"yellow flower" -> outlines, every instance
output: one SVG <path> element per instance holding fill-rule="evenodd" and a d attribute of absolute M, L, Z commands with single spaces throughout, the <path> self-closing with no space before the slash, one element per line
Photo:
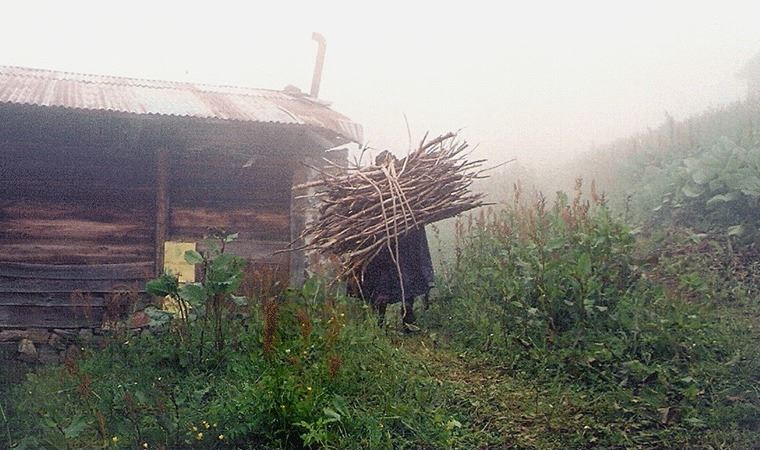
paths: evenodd
<path fill-rule="evenodd" d="M 111 439 L 114 444 L 118 443 L 119 439 L 117 436 L 113 436 L 112 439 Z"/>
<path fill-rule="evenodd" d="M 205 428 L 205 429 L 209 429 L 210 426 L 209 423 L 204 420 L 203 422 L 202 422 Z"/>
<path fill-rule="evenodd" d="M 201 440 L 203 439 L 204 435 L 202 432 L 199 432 L 198 434 L 197 432 L 196 439 L 200 441 Z"/>
<path fill-rule="evenodd" d="M 193 432 L 197 432 L 198 430 L 196 426 L 193 426 L 192 429 Z"/>
<path fill-rule="evenodd" d="M 147 443 L 143 443 L 142 447 L 145 449 L 149 448 L 149 444 L 146 442 Z"/>
<path fill-rule="evenodd" d="M 221 433 L 218 437 L 219 440 L 224 440 L 225 436 L 222 434 Z"/>

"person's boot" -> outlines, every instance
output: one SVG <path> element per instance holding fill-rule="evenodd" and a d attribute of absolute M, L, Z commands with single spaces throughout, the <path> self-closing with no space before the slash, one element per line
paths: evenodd
<path fill-rule="evenodd" d="M 404 302 L 402 313 L 402 321 L 404 329 L 404 332 L 408 333 L 419 332 L 420 328 L 416 324 L 416 319 L 413 307 L 414 299 L 411 299 L 411 301 L 408 300 Z"/>

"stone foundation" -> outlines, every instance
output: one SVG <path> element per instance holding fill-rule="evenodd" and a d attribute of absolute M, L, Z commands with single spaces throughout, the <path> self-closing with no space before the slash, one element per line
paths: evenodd
<path fill-rule="evenodd" d="M 0 331 L 0 346 L 5 361 L 16 360 L 33 366 L 40 364 L 59 364 L 79 353 L 84 346 L 101 346 L 105 344 L 105 336 L 97 329 L 83 329 L 8 329 Z"/>

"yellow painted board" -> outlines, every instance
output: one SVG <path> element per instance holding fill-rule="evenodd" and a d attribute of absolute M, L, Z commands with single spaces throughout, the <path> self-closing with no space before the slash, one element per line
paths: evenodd
<path fill-rule="evenodd" d="M 195 266 L 186 262 L 184 256 L 186 251 L 195 250 L 197 245 L 193 242 L 184 242 L 166 241 L 164 244 L 164 272 L 178 276 L 180 282 L 195 282 Z"/>

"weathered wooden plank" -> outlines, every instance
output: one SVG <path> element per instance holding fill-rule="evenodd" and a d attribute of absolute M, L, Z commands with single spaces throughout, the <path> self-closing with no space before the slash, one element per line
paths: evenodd
<path fill-rule="evenodd" d="M 88 310 L 81 308 L 74 308 L 70 306 L 16 306 L 0 305 L 0 328 L 76 328 L 97 327 L 101 325 L 105 311 L 103 307 L 93 307 Z"/>
<path fill-rule="evenodd" d="M 72 291 L 79 290 L 84 292 L 101 293 L 111 292 L 116 290 L 121 291 L 128 290 L 138 292 L 144 291 L 146 282 L 146 279 L 116 280 L 89 280 L 67 279 L 45 279 L 10 277 L 0 277 L 0 293 L 71 293 Z"/>
<path fill-rule="evenodd" d="M 58 183 L 52 183 L 44 188 L 37 185 L 29 185 L 25 186 L 18 184 L 11 188 L 0 185 L 0 191 L 6 191 L 7 198 L 22 201 L 32 201 L 51 196 L 53 191 L 61 201 L 76 202 L 84 206 L 112 205 L 117 204 L 127 209 L 149 205 L 152 198 L 152 192 L 148 189 L 128 189 L 114 190 L 112 185 L 97 185 L 83 186 L 72 190 L 63 185 L 55 185 Z"/>
<path fill-rule="evenodd" d="M 137 222 L 138 217 L 133 218 L 133 222 L 112 222 L 74 218 L 69 219 L 21 218 L 16 217 L 8 220 L 0 219 L 0 240 L 5 239 L 19 240 L 23 239 L 46 240 L 66 240 L 122 242 L 139 242 L 152 234 L 152 228 L 143 223 Z"/>
<path fill-rule="evenodd" d="M 27 202 L 0 200 L 0 261 L 57 264 L 93 264 L 139 262 L 153 259 L 153 230 L 149 212 L 153 209 L 143 205 L 143 210 L 124 209 L 118 204 L 93 203 L 92 199 L 76 204 L 69 201 L 58 201 L 54 194 L 50 193 L 47 198 Z"/>
<path fill-rule="evenodd" d="M 41 220 L 81 220 L 105 223 L 128 224 L 142 224 L 147 225 L 152 224 L 152 209 L 143 205 L 136 207 L 121 205 L 96 205 L 92 201 L 84 202 L 76 202 L 50 194 L 51 198 L 39 198 L 23 201 L 14 199 L 0 198 L 0 212 L 9 218 L 20 220 L 28 219 Z M 90 191 L 90 199 L 95 195 Z"/>
<path fill-rule="evenodd" d="M 83 292 L 80 294 L 73 292 L 68 292 L 12 293 L 4 292 L 0 294 L 0 306 L 26 306 L 49 307 L 93 308 L 100 308 L 104 306 L 104 295 L 90 292 Z"/>
<path fill-rule="evenodd" d="M 99 242 L 81 245 L 73 245 L 68 243 L 44 244 L 30 242 L 21 244 L 0 244 L 0 260 L 11 262 L 15 262 L 63 264 L 81 264 L 96 263 L 100 264 L 144 261 L 148 259 L 152 259 L 153 251 L 151 247 L 139 244 L 131 245 L 104 245 Z"/>
<path fill-rule="evenodd" d="M 150 191 L 149 186 L 139 186 L 119 185 L 120 180 L 93 180 L 86 184 L 76 184 L 70 181 L 53 178 L 49 179 L 46 175 L 35 181 L 21 178 L 16 182 L 10 183 L 6 182 L 0 182 L 0 188 L 7 193 L 5 198 L 30 200 L 48 197 L 51 194 L 62 200 L 83 201 L 87 202 L 96 199 L 102 202 L 117 199 L 122 200 L 125 206 L 135 207 L 140 205 L 145 199 L 150 197 Z"/>
<path fill-rule="evenodd" d="M 213 227 L 220 226 L 227 226 L 225 227 L 238 226 L 250 230 L 254 229 L 258 226 L 273 225 L 283 225 L 283 220 L 287 228 L 288 218 L 288 214 L 280 211 L 272 211 L 253 209 L 220 210 L 216 209 L 200 207 L 195 208 L 175 205 L 171 209 L 170 217 L 173 225 L 194 227 L 199 225 L 196 221 L 201 220 L 201 225 Z"/>
<path fill-rule="evenodd" d="M 88 182 L 121 181 L 127 186 L 132 185 L 149 184 L 151 176 L 149 171 L 134 161 L 122 158 L 95 160 L 84 158 L 80 155 L 67 156 L 63 155 L 49 155 L 46 160 L 33 158 L 19 159 L 8 159 L 3 170 L 10 177 L 21 179 L 33 179 L 35 175 L 43 174 L 47 178 L 54 180 L 66 180 L 75 185 L 81 185 Z M 118 171 L 114 169 L 114 164 L 118 165 Z"/>
<path fill-rule="evenodd" d="M 172 239 L 176 235 L 188 235 L 200 238 L 206 233 L 207 228 L 221 228 L 235 232 L 247 232 L 260 239 L 271 240 L 286 240 L 290 237 L 289 224 L 289 215 L 285 212 L 278 212 L 244 209 L 227 210 L 198 207 L 180 207 L 175 204 L 172 208 L 170 214 L 171 231 Z"/>
<path fill-rule="evenodd" d="M 112 280 L 122 280 L 147 279 L 153 277 L 154 263 L 152 260 L 132 263 L 85 265 L 65 265 L 35 264 L 8 262 L 0 262 L 0 276 L 7 277 L 43 279 Z"/>
<path fill-rule="evenodd" d="M 189 184 L 195 180 L 210 182 L 215 185 L 229 185 L 234 182 L 242 183 L 248 186 L 254 186 L 262 184 L 273 185 L 282 184 L 283 178 L 288 179 L 293 169 L 289 167 L 262 166 L 255 161 L 253 167 L 242 167 L 242 164 L 235 166 L 229 163 L 214 164 L 205 159 L 191 162 L 187 161 L 181 161 L 182 171 L 177 173 L 177 179 Z"/>
<path fill-rule="evenodd" d="M 267 192 L 263 191 L 259 192 L 233 191 L 241 187 L 222 188 L 216 187 L 208 187 L 201 189 L 194 189 L 187 191 L 181 191 L 177 189 L 172 189 L 170 195 L 173 205 L 189 207 L 194 206 L 213 208 L 235 209 L 240 208 L 259 209 L 280 211 L 288 208 L 290 201 L 289 193 L 273 190 Z M 268 186 L 262 189 L 270 189 Z"/>

